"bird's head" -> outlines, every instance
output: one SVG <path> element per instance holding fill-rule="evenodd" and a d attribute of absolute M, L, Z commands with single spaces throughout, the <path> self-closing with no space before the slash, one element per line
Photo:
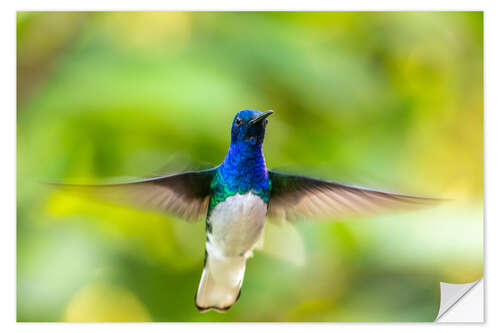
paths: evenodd
<path fill-rule="evenodd" d="M 253 110 L 242 110 L 235 115 L 232 126 L 231 139 L 232 144 L 236 144 L 240 143 L 253 145 L 262 144 L 265 134 L 265 129 L 268 121 L 266 118 L 274 112 L 270 110 L 265 112 Z"/>

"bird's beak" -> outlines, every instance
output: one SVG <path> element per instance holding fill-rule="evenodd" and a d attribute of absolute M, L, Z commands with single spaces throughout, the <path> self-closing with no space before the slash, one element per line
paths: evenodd
<path fill-rule="evenodd" d="M 272 112 L 274 111 L 270 110 L 263 113 L 256 118 L 253 119 L 249 121 L 249 124 L 252 125 L 261 121 L 262 121 L 272 114 L 274 113 Z"/>

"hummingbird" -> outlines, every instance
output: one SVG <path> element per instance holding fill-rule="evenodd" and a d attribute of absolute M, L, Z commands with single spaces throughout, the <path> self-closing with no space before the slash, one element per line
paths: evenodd
<path fill-rule="evenodd" d="M 267 168 L 263 153 L 263 144 L 268 118 L 274 111 L 242 110 L 235 115 L 232 124 L 230 145 L 224 160 L 217 166 L 209 169 L 171 174 L 127 183 L 98 185 L 65 185 L 80 188 L 86 187 L 105 195 L 110 200 L 124 200 L 131 204 L 168 213 L 189 221 L 205 220 L 206 235 L 204 267 L 195 297 L 195 306 L 201 312 L 212 310 L 225 313 L 240 297 L 247 261 L 261 238 L 267 219 L 294 222 L 305 219 L 337 219 L 370 215 L 396 210 L 422 207 L 428 204 L 435 203 L 438 199 L 393 193 L 309 177 L 278 172 Z"/>

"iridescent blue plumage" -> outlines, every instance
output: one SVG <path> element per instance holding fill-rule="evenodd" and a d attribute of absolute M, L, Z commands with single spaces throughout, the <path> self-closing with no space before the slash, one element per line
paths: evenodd
<path fill-rule="evenodd" d="M 219 203 L 223 201 L 228 197 L 237 194 L 235 193 L 243 194 L 250 191 L 260 197 L 267 203 L 269 202 L 269 185 L 267 171 L 262 150 L 262 145 L 264 138 L 267 121 L 265 117 L 270 114 L 252 110 L 242 110 L 234 117 L 231 133 L 231 144 L 224 160 L 219 167 L 211 185 L 212 189 L 212 196 L 210 201 L 209 212 Z"/>

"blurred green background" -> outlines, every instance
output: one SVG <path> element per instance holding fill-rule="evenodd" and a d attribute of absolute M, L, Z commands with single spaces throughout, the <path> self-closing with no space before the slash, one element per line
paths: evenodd
<path fill-rule="evenodd" d="M 137 13 L 17 13 L 17 149 L 18 173 L 17 210 L 17 321 L 433 321 L 439 309 L 439 282 L 462 283 L 478 280 L 483 274 L 483 13 L 442 12 L 220 13 L 163 12 Z M 238 110 L 247 109 L 276 110 L 269 123 L 264 149 L 268 167 L 385 189 L 454 199 L 451 203 L 422 211 L 367 219 L 298 224 L 296 229 L 266 227 L 266 246 L 249 261 L 240 300 L 227 314 L 199 314 L 193 303 L 203 264 L 204 223 L 192 224 L 164 216 L 53 191 L 39 184 L 41 179 L 81 183 L 146 176 L 192 165 L 216 165 L 221 162 L 229 145 L 231 120 Z"/>

